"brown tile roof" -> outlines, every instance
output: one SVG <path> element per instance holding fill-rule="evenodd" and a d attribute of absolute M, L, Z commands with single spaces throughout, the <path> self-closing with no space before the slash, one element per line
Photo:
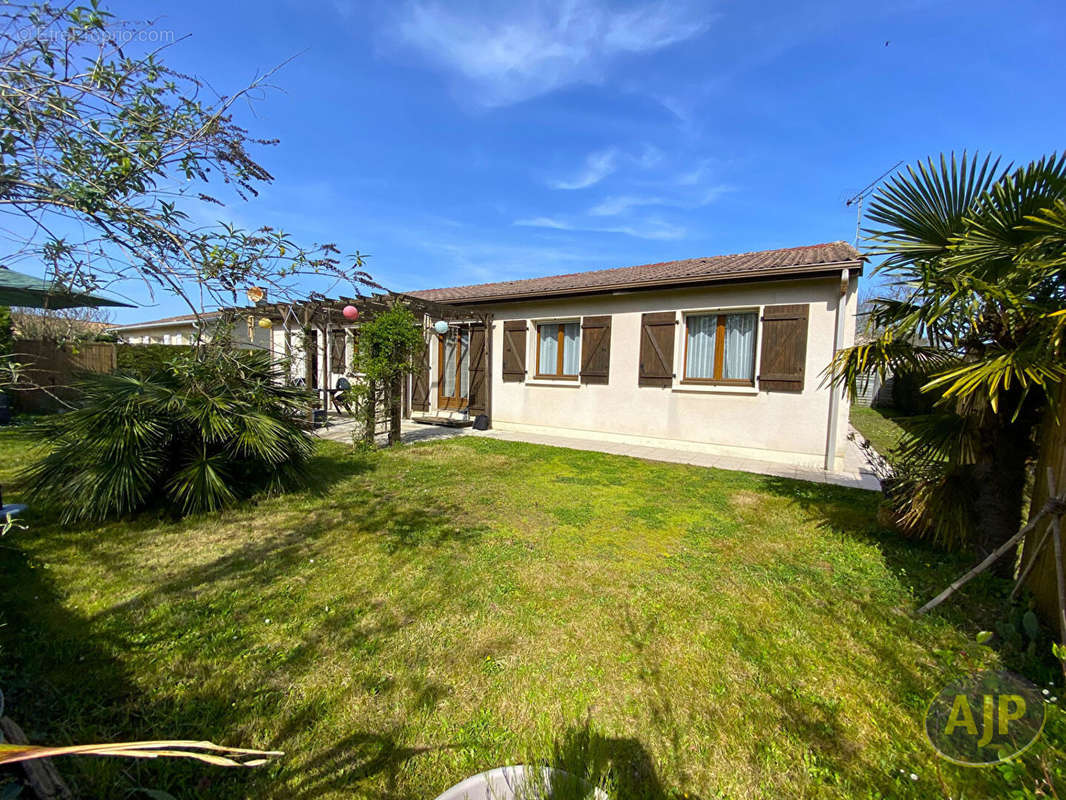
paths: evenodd
<path fill-rule="evenodd" d="M 690 259 L 537 278 L 407 292 L 412 296 L 437 302 L 480 302 L 492 300 L 514 300 L 540 296 L 591 293 L 623 288 L 649 288 L 698 283 L 709 283 L 837 270 L 843 267 L 861 267 L 861 255 L 849 243 L 836 242 L 781 249 Z"/>

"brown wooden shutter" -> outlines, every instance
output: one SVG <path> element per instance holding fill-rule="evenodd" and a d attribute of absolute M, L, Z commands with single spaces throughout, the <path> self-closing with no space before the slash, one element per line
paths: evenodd
<path fill-rule="evenodd" d="M 469 415 L 487 414 L 486 377 L 487 373 L 486 354 L 486 328 L 482 325 L 474 325 L 470 327 L 469 350 L 470 355 L 469 366 L 470 371 L 469 386 L 468 411 Z"/>
<path fill-rule="evenodd" d="M 765 307 L 762 319 L 762 342 L 759 384 L 762 391 L 799 392 L 803 391 L 808 331 L 809 306 L 805 304 Z"/>
<path fill-rule="evenodd" d="M 640 355 L 638 386 L 671 387 L 674 376 L 673 368 L 676 319 L 676 312 L 642 313 L 641 326 Z"/>
<path fill-rule="evenodd" d="M 502 378 L 503 382 L 520 382 L 525 380 L 526 372 L 526 338 L 527 324 L 525 320 L 505 321 L 503 331 Z"/>
<path fill-rule="evenodd" d="M 430 408 L 429 399 L 430 373 L 430 361 L 429 343 L 423 346 L 421 357 L 421 366 L 415 370 L 413 376 L 412 399 L 412 409 L 415 411 L 428 412 Z"/>
<path fill-rule="evenodd" d="M 602 316 L 584 317 L 582 321 L 580 381 L 587 384 L 607 384 L 609 380 L 611 325 L 611 316 Z"/>

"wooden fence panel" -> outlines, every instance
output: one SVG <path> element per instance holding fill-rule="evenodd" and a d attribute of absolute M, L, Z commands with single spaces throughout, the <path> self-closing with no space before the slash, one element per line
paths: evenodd
<path fill-rule="evenodd" d="M 33 413 L 51 412 L 63 407 L 61 401 L 70 402 L 76 398 L 76 393 L 70 387 L 79 372 L 113 372 L 116 366 L 116 345 L 109 342 L 93 342 L 59 345 L 55 342 L 38 340 L 19 340 L 12 345 L 14 361 L 27 365 L 24 371 L 27 382 L 43 388 L 14 392 L 16 405 L 21 411 Z"/>
<path fill-rule="evenodd" d="M 1036 470 L 1030 516 L 1034 515 L 1048 500 L 1047 470 L 1052 469 L 1057 493 L 1061 495 L 1066 489 L 1066 382 L 1059 387 L 1056 403 L 1059 418 L 1057 425 L 1049 418 L 1040 434 L 1040 454 Z M 1050 545 L 1045 547 L 1027 581 L 1027 586 L 1033 593 L 1037 607 L 1044 619 L 1054 625 L 1057 633 L 1058 605 L 1056 572 L 1053 551 Z M 1023 553 L 1023 564 L 1027 564 L 1031 556 L 1031 548 L 1035 548 L 1047 527 L 1046 523 L 1027 536 Z"/>

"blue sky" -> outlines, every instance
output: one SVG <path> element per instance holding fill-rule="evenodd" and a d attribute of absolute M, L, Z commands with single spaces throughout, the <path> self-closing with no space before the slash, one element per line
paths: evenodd
<path fill-rule="evenodd" d="M 717 3 L 499 2 L 206 2 L 187 0 L 181 3 L 116 3 L 110 7 L 125 18 L 158 16 L 157 27 L 189 37 L 169 50 L 169 63 L 204 77 L 221 93 L 239 89 L 259 72 L 297 56 L 272 78 L 276 89 L 239 114 L 255 134 L 282 140 L 259 154 L 277 179 L 257 200 L 204 212 L 246 224 L 280 226 L 302 241 L 335 241 L 343 252 L 371 253 L 368 269 L 385 286 L 402 291 L 854 238 L 855 214 L 843 201 L 895 163 L 964 147 L 1026 160 L 1062 147 L 1066 120 L 1063 85 L 1066 27 L 1061 4 L 1049 2 Z M 181 313 L 178 303 L 159 297 L 153 307 L 119 312 L 118 322 Z"/>

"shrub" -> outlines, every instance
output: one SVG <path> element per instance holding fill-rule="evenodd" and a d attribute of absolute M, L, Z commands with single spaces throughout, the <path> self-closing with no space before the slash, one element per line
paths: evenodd
<path fill-rule="evenodd" d="M 101 520 L 153 508 L 166 508 L 180 514 L 216 510 L 260 492 L 276 492 L 300 483 L 314 446 L 302 419 L 312 398 L 303 390 L 283 385 L 266 352 L 234 351 L 216 347 L 176 354 L 159 368 L 144 375 L 91 373 L 82 377 L 78 386 L 82 400 L 78 409 L 40 421 L 37 428 L 53 449 L 21 474 L 30 501 L 57 509 L 63 521 Z"/>
<path fill-rule="evenodd" d="M 400 440 L 399 426 L 402 378 L 414 372 L 416 359 L 426 345 L 421 327 L 409 309 L 404 305 L 398 303 L 362 322 L 358 334 L 358 345 L 352 365 L 353 371 L 362 376 L 349 392 L 349 399 L 354 400 L 364 417 L 363 441 L 372 446 L 374 442 L 378 409 L 383 406 L 389 415 L 390 425 L 389 442 L 396 445 Z"/>
<path fill-rule="evenodd" d="M 116 345 L 116 370 L 123 373 L 145 376 L 160 370 L 177 355 L 195 352 L 195 347 L 191 345 L 139 344 L 121 343 Z"/>
<path fill-rule="evenodd" d="M 0 306 L 0 356 L 11 354 L 14 340 L 13 323 L 11 309 L 6 306 Z"/>

